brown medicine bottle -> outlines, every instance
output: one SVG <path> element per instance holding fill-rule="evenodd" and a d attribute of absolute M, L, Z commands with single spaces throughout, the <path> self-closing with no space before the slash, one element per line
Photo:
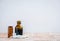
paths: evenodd
<path fill-rule="evenodd" d="M 20 22 L 18 19 L 17 24 L 15 27 L 15 31 L 16 35 L 23 35 L 23 29 L 21 25 L 21 20 Z"/>

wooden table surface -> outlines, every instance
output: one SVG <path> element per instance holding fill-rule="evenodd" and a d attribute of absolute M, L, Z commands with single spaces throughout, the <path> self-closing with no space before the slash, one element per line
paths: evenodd
<path fill-rule="evenodd" d="M 27 38 L 9 38 L 7 37 L 7 33 L 0 33 L 0 41 L 60 41 L 60 33 L 26 33 L 23 35 L 27 35 Z"/>

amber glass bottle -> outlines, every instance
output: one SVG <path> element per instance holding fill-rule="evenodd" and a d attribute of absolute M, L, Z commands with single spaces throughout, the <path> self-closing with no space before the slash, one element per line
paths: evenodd
<path fill-rule="evenodd" d="M 8 37 L 9 39 L 12 35 L 13 37 L 13 26 L 8 26 Z"/>
<path fill-rule="evenodd" d="M 23 33 L 23 29 L 21 25 L 21 21 L 17 21 L 17 25 L 15 27 L 15 31 L 16 35 L 22 35 Z"/>

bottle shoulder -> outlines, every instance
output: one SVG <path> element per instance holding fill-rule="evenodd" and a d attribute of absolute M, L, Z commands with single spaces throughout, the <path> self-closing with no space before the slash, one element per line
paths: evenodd
<path fill-rule="evenodd" d="M 24 28 L 20 25 L 16 25 L 15 28 L 20 28 L 18 29 Z"/>

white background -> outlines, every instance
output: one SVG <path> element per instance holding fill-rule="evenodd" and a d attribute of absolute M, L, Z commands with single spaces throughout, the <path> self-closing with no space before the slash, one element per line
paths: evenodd
<path fill-rule="evenodd" d="M 60 0 L 0 0 L 0 33 L 7 33 L 8 29 L 8 26 L 12 25 L 15 29 L 16 22 L 17 20 L 21 20 L 22 21 L 22 25 L 24 29 L 24 32 L 32 32 L 30 33 L 35 32 L 60 32 Z"/>

